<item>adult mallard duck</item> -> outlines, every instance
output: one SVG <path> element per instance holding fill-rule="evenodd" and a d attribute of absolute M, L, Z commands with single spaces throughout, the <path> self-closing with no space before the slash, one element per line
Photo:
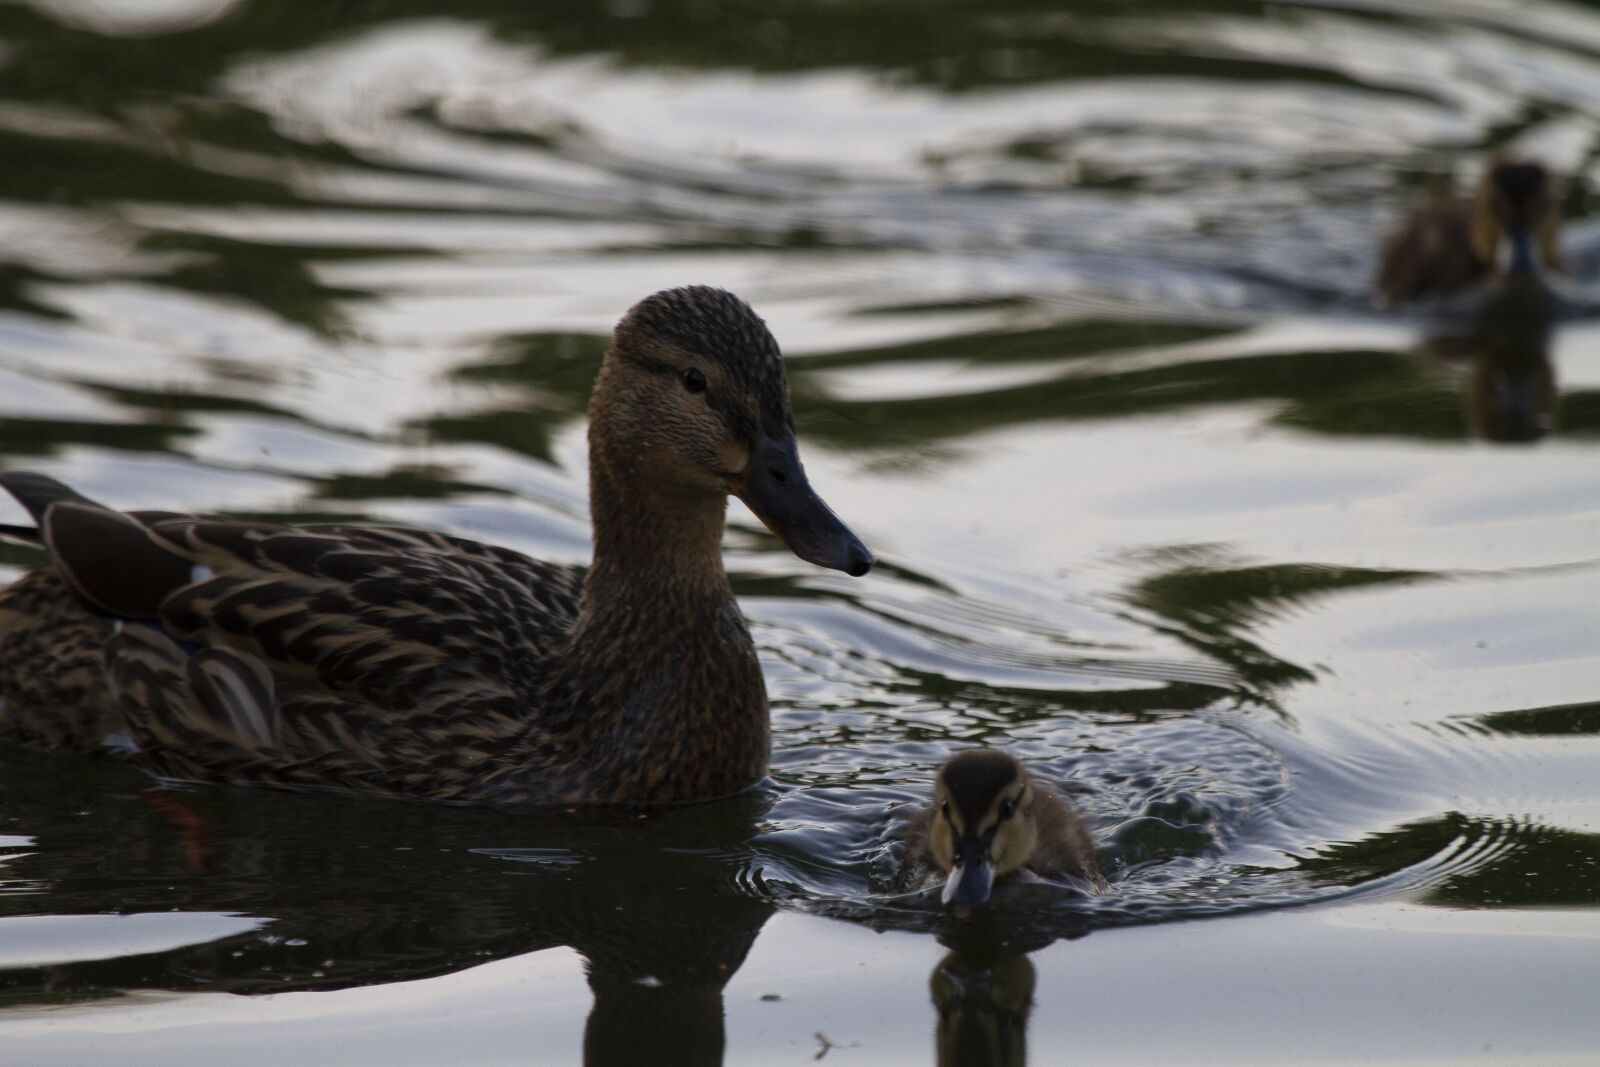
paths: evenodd
<path fill-rule="evenodd" d="M 1555 182 L 1542 163 L 1505 157 L 1493 161 L 1472 197 L 1448 197 L 1420 207 L 1405 218 L 1383 241 L 1376 289 L 1388 304 L 1444 299 L 1459 294 L 1496 275 L 1539 274 L 1544 268 L 1559 269 L 1561 265 L 1557 235 L 1558 218 Z M 1498 263 L 1502 245 L 1510 250 L 1503 270 Z"/>
<path fill-rule="evenodd" d="M 589 428 L 594 560 L 586 575 L 499 548 L 437 533 L 352 525 L 297 526 L 110 510 L 39 474 L 4 473 L 0 484 L 29 510 L 38 527 L 8 531 L 42 541 L 53 564 L 0 592 L 0 735 L 83 750 L 111 744 L 161 776 L 341 788 L 470 802 L 583 804 L 684 802 L 727 795 L 756 783 L 767 771 L 770 727 L 762 673 L 720 557 L 727 494 L 737 494 L 801 559 L 859 576 L 873 557 L 812 490 L 798 459 L 782 357 L 767 327 L 743 301 L 719 289 L 692 287 L 659 292 L 632 308 L 616 328 L 591 399 Z"/>
<path fill-rule="evenodd" d="M 1027 873 L 1044 879 L 1069 878 L 1084 881 L 1097 893 L 1104 885 L 1095 859 L 1092 839 L 1080 816 L 1067 802 L 1033 779 L 1021 762 L 1008 754 L 994 749 L 971 749 L 954 754 L 938 771 L 933 801 L 921 810 L 908 828 L 906 863 L 913 882 L 921 875 L 943 878 L 942 902 L 960 915 L 988 901 L 995 881 Z"/>

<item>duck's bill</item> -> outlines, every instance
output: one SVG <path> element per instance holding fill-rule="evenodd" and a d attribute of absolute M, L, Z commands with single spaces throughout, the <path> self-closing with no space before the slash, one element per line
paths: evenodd
<path fill-rule="evenodd" d="M 964 856 L 951 870 L 941 896 L 942 903 L 960 915 L 987 902 L 992 889 L 994 870 L 992 863 L 985 857 Z"/>
<path fill-rule="evenodd" d="M 766 438 L 753 450 L 742 479 L 730 488 L 794 554 L 807 562 L 859 576 L 866 574 L 874 562 L 873 555 L 848 527 L 844 525 L 809 485 L 792 436 L 779 439 Z"/>
<path fill-rule="evenodd" d="M 1513 273 L 1524 273 L 1537 274 L 1540 270 L 1540 257 L 1537 236 L 1526 222 L 1517 222 L 1506 227 L 1506 235 L 1509 248 L 1508 272 Z"/>

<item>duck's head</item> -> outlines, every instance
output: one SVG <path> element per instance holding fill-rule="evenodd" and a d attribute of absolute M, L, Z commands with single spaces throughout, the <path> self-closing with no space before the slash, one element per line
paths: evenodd
<path fill-rule="evenodd" d="M 1547 168 L 1537 162 L 1502 157 L 1490 166 L 1480 185 L 1473 229 L 1473 241 L 1476 252 L 1486 264 L 1496 265 L 1502 239 L 1509 247 L 1508 274 L 1536 273 L 1542 268 L 1559 268 L 1560 260 L 1557 238 L 1558 215 L 1555 183 Z"/>
<path fill-rule="evenodd" d="M 1034 815 L 1035 791 L 1024 766 L 1013 757 L 993 749 L 975 749 L 957 753 L 941 769 L 937 777 L 930 845 L 937 864 L 948 876 L 940 899 L 959 914 L 988 901 L 994 879 L 1020 870 L 1030 861 L 1038 845 L 1038 830 Z"/>
<path fill-rule="evenodd" d="M 859 576 L 870 570 L 874 556 L 812 489 L 799 459 L 783 361 L 777 342 L 749 305 L 731 293 L 711 287 L 693 286 L 658 292 L 635 305 L 618 324 L 590 405 L 591 454 L 614 482 L 692 504 L 695 498 L 737 496 L 797 555 L 806 561 Z"/>

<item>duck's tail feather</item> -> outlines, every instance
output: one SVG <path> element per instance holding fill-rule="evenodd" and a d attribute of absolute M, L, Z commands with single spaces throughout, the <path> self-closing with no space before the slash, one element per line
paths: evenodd
<path fill-rule="evenodd" d="M 35 545 L 43 544 L 42 534 L 37 527 L 6 524 L 0 524 L 0 537 Z"/>
<path fill-rule="evenodd" d="M 43 543 L 43 516 L 53 503 L 63 500 L 73 500 L 85 503 L 91 502 L 54 478 L 33 472 L 13 471 L 0 473 L 0 487 L 16 499 L 29 513 L 36 525 L 0 524 L 0 536 L 35 544 Z"/>
<path fill-rule="evenodd" d="M 69 501 L 93 507 L 101 506 L 50 476 L 30 471 L 12 471 L 0 473 L 0 486 L 26 508 L 39 527 L 44 526 L 44 516 L 55 502 Z"/>
<path fill-rule="evenodd" d="M 51 477 L 32 471 L 0 472 L 0 486 L 26 508 L 37 524 L 35 528 L 12 525 L 0 526 L 0 534 L 46 545 L 66 583 L 93 611 L 116 618 L 149 619 L 157 617 L 159 605 L 169 592 L 192 581 L 194 563 L 167 549 L 152 533 L 148 524 L 175 517 L 167 512 L 138 512 L 126 515 L 93 501 Z"/>

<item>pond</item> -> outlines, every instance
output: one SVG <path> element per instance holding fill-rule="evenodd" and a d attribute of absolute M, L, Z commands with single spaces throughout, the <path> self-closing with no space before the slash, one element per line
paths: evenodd
<path fill-rule="evenodd" d="M 1600 315 L 1600 223 L 1585 221 L 1600 168 L 1600 3 L 1351 0 L 1347 3 L 610 0 L 600 3 L 29 0 L 0 6 L 0 435 L 4 468 L 43 470 L 112 505 L 296 520 L 358 519 L 442 529 L 573 565 L 589 560 L 584 405 L 612 324 L 636 299 L 670 285 L 719 284 L 750 300 L 783 343 L 810 480 L 880 559 L 861 580 L 807 566 L 734 503 L 725 558 L 755 637 L 773 706 L 772 777 L 750 795 L 666 813 L 507 813 L 329 795 L 154 784 L 132 766 L 0 745 L 0 1056 L 15 1063 L 1036 1063 L 1575 1063 L 1600 1052 Z M 1553 387 L 1539 434 L 1499 434 L 1480 403 L 1489 368 L 1418 346 L 1424 323 L 1370 299 L 1381 234 L 1427 191 L 1468 184 L 1499 149 L 1539 157 L 1559 174 L 1571 310 L 1539 359 Z M 892 892 L 901 830 L 950 752 L 1002 744 L 1072 796 L 1093 829 L 1109 892 L 1036 894 L 959 920 Z M 38 564 L 39 552 L 7 544 L 0 578 Z"/>

